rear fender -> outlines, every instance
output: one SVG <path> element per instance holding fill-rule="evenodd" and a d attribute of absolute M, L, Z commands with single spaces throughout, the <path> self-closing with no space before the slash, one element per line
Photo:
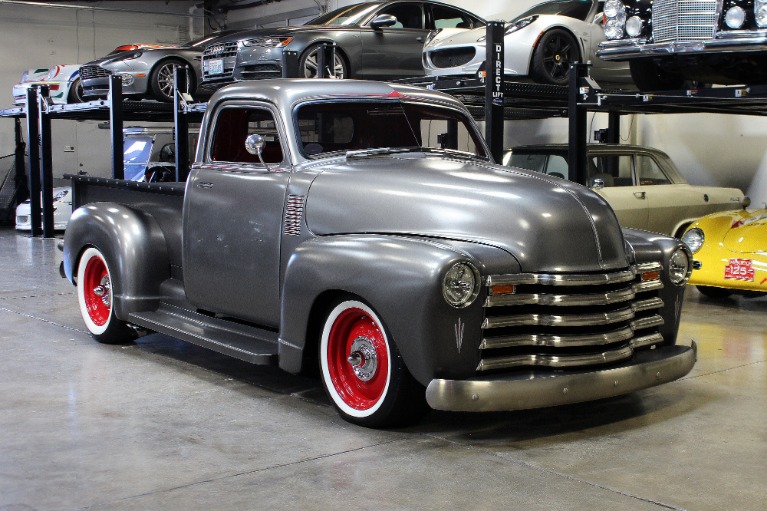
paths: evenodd
<path fill-rule="evenodd" d="M 170 277 L 170 266 L 165 237 L 156 221 L 149 215 L 117 203 L 92 203 L 75 210 L 66 229 L 63 251 L 63 268 L 66 278 L 76 285 L 77 265 L 84 250 L 91 245 L 103 253 L 112 275 L 112 286 L 115 315 L 122 320 L 126 320 L 131 312 L 151 310 L 157 307 L 160 297 L 160 284 Z"/>

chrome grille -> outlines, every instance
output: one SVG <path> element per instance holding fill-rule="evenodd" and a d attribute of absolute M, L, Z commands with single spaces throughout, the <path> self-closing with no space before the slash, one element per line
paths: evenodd
<path fill-rule="evenodd" d="M 484 304 L 483 339 L 480 345 L 481 358 L 477 371 L 540 366 L 560 369 L 616 363 L 631 357 L 635 349 L 659 343 L 664 340 L 657 329 L 665 323 L 658 311 L 664 304 L 657 292 L 664 287 L 659 279 L 661 265 L 654 263 L 635 267 L 625 271 L 601 274 L 557 275 L 528 274 L 492 276 L 487 279 L 487 297 Z M 499 290 L 504 294 L 493 294 L 493 290 Z"/>
<path fill-rule="evenodd" d="M 717 0 L 655 0 L 652 5 L 652 16 L 653 38 L 655 43 L 670 42 L 686 42 L 713 39 L 719 14 Z"/>
<path fill-rule="evenodd" d="M 429 53 L 429 58 L 435 68 L 448 68 L 461 66 L 467 64 L 474 58 L 476 51 L 474 47 L 464 47 L 462 48 L 455 48 L 440 50 L 436 50 Z"/>
<path fill-rule="evenodd" d="M 80 67 L 80 76 L 82 80 L 107 77 L 111 75 L 111 72 L 99 66 L 95 65 L 89 65 Z"/>
<path fill-rule="evenodd" d="M 203 73 L 203 79 L 212 81 L 231 78 L 233 74 L 237 56 L 238 46 L 238 42 L 227 42 L 214 44 L 206 47 L 203 53 L 201 62 Z M 223 73 L 211 74 L 208 71 L 208 61 L 217 59 L 223 60 Z"/>

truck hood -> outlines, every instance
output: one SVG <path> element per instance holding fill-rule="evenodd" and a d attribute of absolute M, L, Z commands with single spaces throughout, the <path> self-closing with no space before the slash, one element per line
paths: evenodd
<path fill-rule="evenodd" d="M 373 157 L 336 159 L 324 165 L 311 185 L 306 202 L 306 221 L 310 230 L 318 236 L 339 234 L 366 233 L 421 236 L 473 242 L 494 246 L 505 250 L 518 260 L 523 272 L 576 272 L 608 270 L 627 267 L 627 259 L 623 236 L 613 211 L 603 199 L 580 185 L 528 171 L 481 162 L 420 153 L 408 153 Z"/>

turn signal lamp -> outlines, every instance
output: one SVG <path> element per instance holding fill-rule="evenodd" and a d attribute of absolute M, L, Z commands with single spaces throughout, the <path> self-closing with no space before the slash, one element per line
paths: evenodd
<path fill-rule="evenodd" d="M 490 295 L 512 294 L 516 293 L 516 285 L 496 285 L 490 287 Z"/>

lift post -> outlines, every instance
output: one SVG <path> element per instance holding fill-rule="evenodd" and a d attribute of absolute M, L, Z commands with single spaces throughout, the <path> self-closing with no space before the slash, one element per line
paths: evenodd
<path fill-rule="evenodd" d="M 28 188 L 30 195 L 30 210 L 31 232 L 32 236 L 37 236 L 42 235 L 41 223 L 42 219 L 41 208 L 40 156 L 39 146 L 40 138 L 39 111 L 38 95 L 39 93 L 38 87 L 34 86 L 27 90 L 26 106 L 27 118 L 27 138 L 29 142 L 28 161 Z"/>
<path fill-rule="evenodd" d="M 182 182 L 186 181 L 189 171 L 190 166 L 189 157 L 189 126 L 188 117 L 183 107 L 183 102 L 181 94 L 182 91 L 188 93 L 188 85 L 189 79 L 187 66 L 174 66 L 174 119 L 175 131 L 174 135 L 175 139 L 175 178 L 177 182 Z"/>
<path fill-rule="evenodd" d="M 586 139 L 587 135 L 587 109 L 579 104 L 579 98 L 581 94 L 588 94 L 589 85 L 585 83 L 588 75 L 588 64 L 573 63 L 569 71 L 569 84 L 568 107 L 569 130 L 568 165 L 570 169 L 575 169 L 575 181 L 584 185 L 588 185 L 588 164 Z"/>
<path fill-rule="evenodd" d="M 320 45 L 317 50 L 317 69 L 316 78 L 330 78 L 335 77 L 335 65 L 336 43 L 325 42 Z"/>
<path fill-rule="evenodd" d="M 112 146 L 112 177 L 116 179 L 124 179 L 124 142 L 123 123 L 124 119 L 123 110 L 123 99 L 122 78 L 117 74 L 110 75 L 109 86 L 110 108 L 109 113 L 110 131 Z"/>
<path fill-rule="evenodd" d="M 18 117 L 14 119 L 15 147 L 15 201 L 17 205 L 29 198 L 29 193 L 26 170 L 25 159 L 26 145 L 22 137 L 21 121 Z"/>
<path fill-rule="evenodd" d="M 504 146 L 504 92 L 505 88 L 504 77 L 504 35 L 505 23 L 501 21 L 490 21 L 486 27 L 486 43 L 487 47 L 485 67 L 486 72 L 485 87 L 485 137 L 495 161 L 499 163 L 502 161 Z"/>
<path fill-rule="evenodd" d="M 42 235 L 46 238 L 53 238 L 55 233 L 53 202 L 53 177 L 52 166 L 51 119 L 47 110 L 47 106 L 49 98 L 49 88 L 46 86 L 40 86 L 37 96 L 40 134 L 40 167 L 42 198 L 42 220 L 43 230 Z"/>

